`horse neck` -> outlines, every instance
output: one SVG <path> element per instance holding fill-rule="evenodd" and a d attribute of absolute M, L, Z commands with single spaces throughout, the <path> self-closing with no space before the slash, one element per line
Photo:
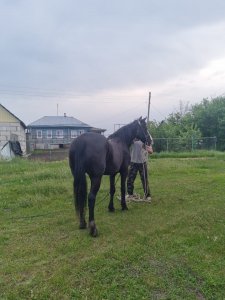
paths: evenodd
<path fill-rule="evenodd" d="M 136 130 L 134 126 L 131 126 L 134 124 L 130 124 L 121 128 L 110 136 L 109 139 L 114 138 L 118 138 L 119 140 L 127 145 L 127 147 L 130 147 L 133 141 L 136 136 Z"/>

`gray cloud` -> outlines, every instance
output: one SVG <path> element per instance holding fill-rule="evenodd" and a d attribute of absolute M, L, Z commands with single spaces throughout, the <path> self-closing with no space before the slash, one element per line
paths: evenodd
<path fill-rule="evenodd" d="M 23 0 L 17 1 L 1 1 L 0 8 L 0 33 L 1 37 L 0 52 L 0 93 L 7 91 L 8 102 L 17 100 L 19 94 L 32 100 L 31 96 L 39 96 L 40 101 L 60 101 L 59 97 L 69 98 L 76 94 L 85 96 L 90 95 L 95 96 L 102 92 L 134 89 L 155 86 L 189 73 L 195 73 L 215 59 L 223 58 L 225 44 L 223 35 L 225 27 L 224 18 L 225 4 L 224 0 L 208 1 L 199 0 L 191 1 L 182 1 L 174 0 L 162 1 L 156 0 L 126 1 L 105 1 L 101 0 L 77 1 L 67 0 L 63 1 L 47 0 L 33 1 Z"/>

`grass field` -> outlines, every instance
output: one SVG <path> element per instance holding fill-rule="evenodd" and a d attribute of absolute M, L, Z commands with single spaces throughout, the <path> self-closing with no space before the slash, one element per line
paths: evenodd
<path fill-rule="evenodd" d="M 149 166 L 151 175 L 150 179 L 153 198 L 152 203 L 128 203 L 129 211 L 123 213 L 120 209 L 119 201 L 115 199 L 116 213 L 107 213 L 108 200 L 104 199 L 108 192 L 108 177 L 104 178 L 98 197 L 96 207 L 96 221 L 99 232 L 99 238 L 91 238 L 86 230 L 78 230 L 78 221 L 74 214 L 72 186 L 72 179 L 67 161 L 55 162 L 45 162 L 18 160 L 10 162 L 0 162 L 0 299 L 124 299 L 225 299 L 225 154 L 209 157 L 151 159 Z M 136 192 L 143 193 L 138 179 Z"/>

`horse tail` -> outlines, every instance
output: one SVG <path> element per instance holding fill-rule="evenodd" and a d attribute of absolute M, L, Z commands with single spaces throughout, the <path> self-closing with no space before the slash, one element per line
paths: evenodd
<path fill-rule="evenodd" d="M 77 213 L 78 214 L 80 213 L 79 212 L 84 210 L 84 209 L 87 205 L 87 185 L 85 168 L 85 164 L 83 159 L 82 158 L 82 154 L 83 150 L 77 143 L 75 150 L 71 150 L 69 159 L 70 163 L 71 170 L 74 178 L 74 184 L 73 182 L 74 190 L 74 199 L 75 209 Z"/>

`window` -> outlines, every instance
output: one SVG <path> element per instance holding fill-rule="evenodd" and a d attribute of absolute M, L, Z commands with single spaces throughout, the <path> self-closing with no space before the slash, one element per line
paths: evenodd
<path fill-rule="evenodd" d="M 36 132 L 37 134 L 37 138 L 42 138 L 42 130 L 37 130 Z"/>
<path fill-rule="evenodd" d="M 71 130 L 71 138 L 76 138 L 78 135 L 78 131 L 76 130 Z"/>
<path fill-rule="evenodd" d="M 52 137 L 52 130 L 47 130 L 47 139 L 51 139 Z"/>
<path fill-rule="evenodd" d="M 59 139 L 64 137 L 63 132 L 63 130 L 56 130 L 56 138 L 60 138 Z"/>
<path fill-rule="evenodd" d="M 71 138 L 75 138 L 84 133 L 84 130 L 71 130 Z"/>

